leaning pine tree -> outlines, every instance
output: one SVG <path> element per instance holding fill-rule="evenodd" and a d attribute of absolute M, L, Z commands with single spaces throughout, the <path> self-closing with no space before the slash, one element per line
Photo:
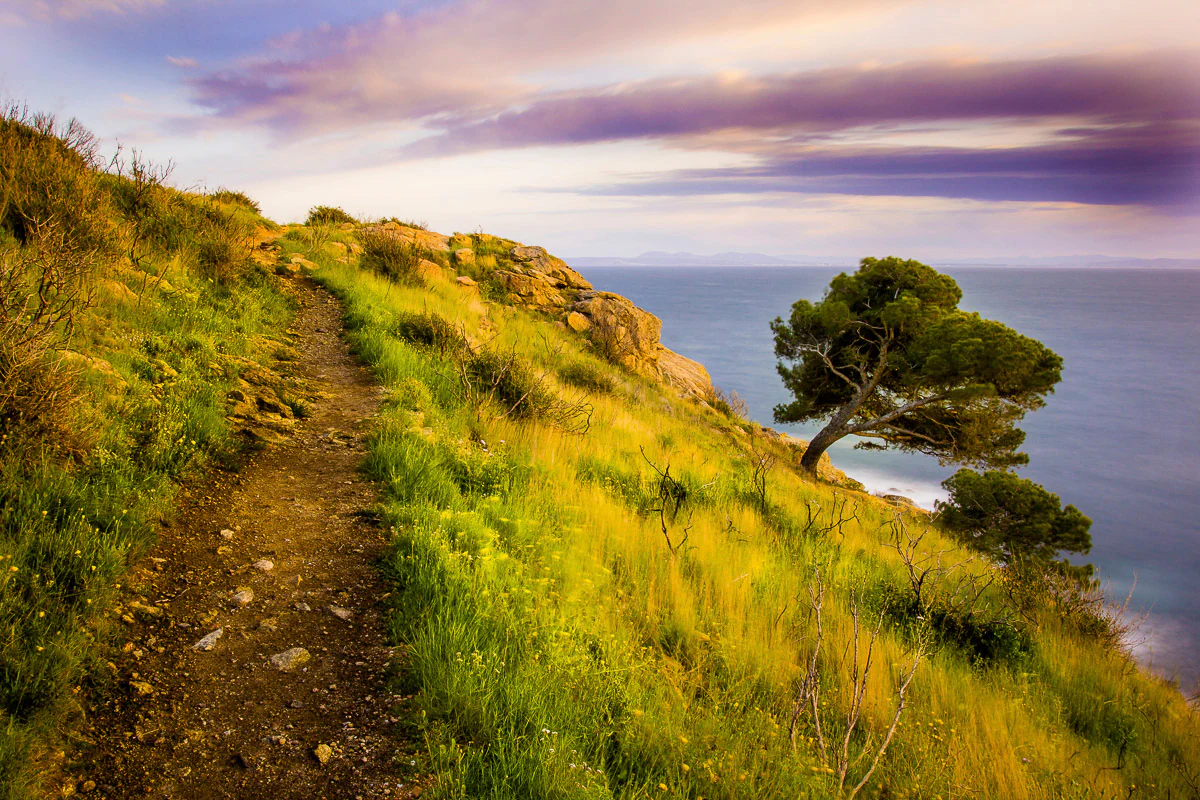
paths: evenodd
<path fill-rule="evenodd" d="M 918 261 L 893 258 L 864 258 L 857 273 L 837 275 L 821 302 L 796 301 L 788 321 L 778 318 L 772 323 L 779 373 L 795 399 L 774 409 L 776 422 L 826 421 L 825 427 L 812 439 L 802 458 L 802 468 L 814 473 L 824 450 L 848 434 L 864 438 L 857 446 L 880 449 L 890 447 L 933 455 L 942 462 L 1001 468 L 1026 463 L 1028 456 L 1018 451 L 1026 435 L 1015 425 L 1027 411 L 1039 408 L 1061 378 L 1062 359 L 1038 341 L 1022 335 L 1004 325 L 958 309 L 961 291 L 953 279 Z"/>

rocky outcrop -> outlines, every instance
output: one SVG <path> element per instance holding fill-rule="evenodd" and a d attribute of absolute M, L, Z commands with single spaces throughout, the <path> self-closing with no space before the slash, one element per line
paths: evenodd
<path fill-rule="evenodd" d="M 673 352 L 660 344 L 662 321 L 620 295 L 595 290 L 592 284 L 578 272 L 540 246 L 529 246 L 516 243 L 508 250 L 501 267 L 491 272 L 491 277 L 505 288 L 515 304 L 559 317 L 570 329 L 589 337 L 604 356 L 634 373 L 665 382 L 684 395 L 708 400 L 715 392 L 706 369 L 700 364 Z M 450 250 L 450 237 L 388 223 L 381 228 L 422 243 L 437 242 L 437 249 Z M 471 248 L 456 247 L 453 251 L 453 264 L 486 267 L 494 256 L 479 257 Z M 506 248 L 512 242 L 477 233 L 472 240 L 493 250 Z M 474 281 L 465 275 L 455 278 L 459 286 L 474 287 Z M 467 239 L 458 234 L 453 240 L 457 246 Z M 435 270 L 429 269 L 428 279 L 435 276 Z"/>
<path fill-rule="evenodd" d="M 507 290 L 519 304 L 539 311 L 554 312 L 563 308 L 568 302 L 561 290 L 543 276 L 535 274 L 531 275 L 519 272 L 498 269 L 493 275 Z"/>
<path fill-rule="evenodd" d="M 707 399 L 714 395 L 715 390 L 706 368 L 700 363 L 660 346 L 658 365 L 662 380 L 686 395 Z"/>
<path fill-rule="evenodd" d="M 586 291 L 579 294 L 570 311 L 586 319 L 592 340 L 606 357 L 635 373 L 658 378 L 661 347 L 659 342 L 662 324 L 660 319 L 638 307 L 625 297 L 607 292 Z"/>
<path fill-rule="evenodd" d="M 391 233 L 401 239 L 435 251 L 450 252 L 450 237 L 434 232 L 402 225 L 396 222 L 388 222 L 379 227 L 384 231 Z"/>
<path fill-rule="evenodd" d="M 571 268 L 562 260 L 550 255 L 543 247 L 521 245 L 514 248 L 510 254 L 512 260 L 518 265 L 517 269 L 525 274 L 541 276 L 557 288 L 584 290 L 591 290 L 594 286 L 580 274 Z"/>
<path fill-rule="evenodd" d="M 712 397 L 715 391 L 708 373 L 704 366 L 663 346 L 660 341 L 662 323 L 659 318 L 638 307 L 625 297 L 609 292 L 581 291 L 568 311 L 564 322 L 572 329 L 587 334 L 606 357 L 635 373 L 660 380 L 678 390 L 681 394 L 706 400 Z"/>
<path fill-rule="evenodd" d="M 510 269 L 495 270 L 494 276 L 521 304 L 541 311 L 554 312 L 560 311 L 568 305 L 572 297 L 580 291 L 593 289 L 591 283 L 561 260 L 548 254 L 545 248 L 519 245 L 510 252 L 512 264 Z"/>
<path fill-rule="evenodd" d="M 263 443 L 278 444 L 286 440 L 293 432 L 296 422 L 295 411 L 278 393 L 284 391 L 284 381 L 281 375 L 250 359 L 222 354 L 219 363 L 210 364 L 210 368 L 216 375 L 236 375 L 236 383 L 226 394 L 227 412 L 235 433 Z"/>

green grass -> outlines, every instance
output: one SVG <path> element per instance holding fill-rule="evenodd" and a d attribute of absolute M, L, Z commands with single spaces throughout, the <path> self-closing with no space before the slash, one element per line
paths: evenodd
<path fill-rule="evenodd" d="M 786 731 L 812 638 L 814 621 L 805 601 L 812 564 L 824 564 L 827 590 L 823 683 L 827 736 L 838 736 L 849 697 L 850 599 L 887 612 L 853 745 L 878 740 L 894 711 L 894 687 L 917 625 L 901 603 L 908 589 L 897 553 L 886 546 L 896 510 L 867 497 L 800 479 L 784 451 L 769 478 L 765 509 L 749 484 L 750 439 L 744 428 L 595 359 L 581 340 L 535 316 L 468 296 L 455 286 L 401 287 L 352 266 L 326 264 L 318 276 L 347 303 L 352 342 L 392 394 L 367 465 L 386 493 L 384 513 L 396 537 L 386 569 L 393 586 L 392 634 L 409 655 L 400 688 L 415 695 L 436 797 L 612 797 L 633 798 L 836 797 L 837 783 L 815 746 L 810 719 L 803 715 L 794 751 Z M 937 612 L 935 649 L 917 675 L 900 728 L 863 794 L 883 797 L 1071 798 L 1189 796 L 1176 762 L 1194 766 L 1200 759 L 1200 725 L 1175 688 L 1138 670 L 1127 655 L 1082 632 L 1045 606 L 1028 622 L 1009 610 L 1005 593 L 992 586 L 972 615 Z M 471 336 L 484 325 L 500 353 L 512 349 L 542 380 L 541 388 L 565 398 L 584 390 L 594 407 L 590 433 L 574 436 L 537 417 L 513 418 L 498 403 L 475 405 L 456 382 L 453 357 L 406 331 L 415 315 L 432 315 Z M 658 513 L 660 478 L 648 461 L 678 480 L 681 508 L 667 521 L 679 556 L 667 550 Z M 959 562 L 972 555 L 935 530 L 921 544 Z M 962 572 L 986 576 L 992 567 L 973 561 Z"/>

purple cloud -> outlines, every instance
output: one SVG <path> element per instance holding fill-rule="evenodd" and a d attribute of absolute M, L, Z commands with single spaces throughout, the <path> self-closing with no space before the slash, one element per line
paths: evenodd
<path fill-rule="evenodd" d="M 1200 119 L 1200 58 L 1195 54 L 1159 54 L 1121 57 L 1080 56 L 1021 61 L 973 63 L 929 62 L 868 69 L 842 68 L 757 77 L 654 80 L 597 92 L 569 94 L 540 100 L 520 110 L 505 112 L 484 121 L 448 120 L 445 132 L 407 147 L 406 154 L 417 156 L 444 155 L 478 150 L 560 144 L 574 144 L 645 138 L 677 138 L 740 130 L 770 131 L 806 138 L 867 126 L 889 127 L 947 121 L 1070 119 L 1107 124 Z"/>
<path fill-rule="evenodd" d="M 587 65 L 596 59 L 669 40 L 757 30 L 802 19 L 844 13 L 862 8 L 900 5 L 907 0 L 798 0 L 786 4 L 771 0 L 690 0 L 685 6 L 674 0 L 608 0 L 603 4 L 541 0 L 508 3 L 489 0 L 462 0 L 434 4 L 406 13 L 390 12 L 356 24 L 327 26 L 278 38 L 257 56 L 190 80 L 196 102 L 224 120 L 263 124 L 282 135 L 291 136 L 389 123 L 411 123 L 436 114 L 476 120 L 536 98 L 539 89 L 535 75 Z"/>
<path fill-rule="evenodd" d="M 840 194 L 879 196 L 928 196 L 988 201 L 1067 202 L 1097 205 L 1139 205 L 1184 211 L 1200 209 L 1200 125 L 1158 125 L 1116 135 L 1108 130 L 1057 142 L 1034 146 L 978 149 L 938 147 L 808 148 L 767 157 L 760 164 L 745 168 L 680 170 L 645 180 L 585 189 L 586 194 L 630 196 L 781 193 Z"/>
<path fill-rule="evenodd" d="M 594 187 L 589 193 L 630 195 L 789 192 L 945 197 L 984 200 L 1060 201 L 1093 204 L 1134 204 L 1164 208 L 1195 207 L 1200 196 L 1200 57 L 1193 53 L 1162 53 L 1122 57 L 1083 56 L 996 63 L 917 63 L 865 70 L 842 68 L 760 77 L 649 81 L 606 91 L 557 96 L 481 121 L 446 120 L 444 133 L 416 142 L 401 150 L 404 157 L 427 157 L 493 149 L 651 139 L 693 149 L 733 152 L 753 157 L 758 163 L 744 168 L 683 171 L 615 186 Z M 1001 131 L 1007 124 L 1046 128 L 1040 143 L 1006 147 L 900 147 L 888 142 L 899 131 L 939 127 L 940 137 L 951 142 L 982 121 Z M 849 143 L 849 134 L 875 141 L 874 147 Z"/>

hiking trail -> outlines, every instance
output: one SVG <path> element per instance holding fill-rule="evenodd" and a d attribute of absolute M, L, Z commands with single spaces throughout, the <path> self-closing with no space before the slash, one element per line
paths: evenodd
<path fill-rule="evenodd" d="M 160 531 L 157 545 L 130 576 L 143 600 L 125 603 L 135 621 L 117 661 L 115 685 L 94 701 L 82 730 L 70 774 L 79 791 L 101 798 L 367 798 L 420 796 L 397 711 L 403 699 L 388 692 L 389 665 L 395 655 L 387 640 L 383 603 L 387 589 L 374 562 L 385 552 L 386 538 L 370 514 L 377 494 L 359 471 L 372 418 L 382 404 L 382 391 L 342 340 L 342 307 L 331 295 L 307 281 L 292 281 L 299 313 L 290 330 L 299 359 L 292 365 L 315 399 L 290 438 L 251 455 L 236 472 L 217 471 L 181 495 L 178 516 Z"/>

